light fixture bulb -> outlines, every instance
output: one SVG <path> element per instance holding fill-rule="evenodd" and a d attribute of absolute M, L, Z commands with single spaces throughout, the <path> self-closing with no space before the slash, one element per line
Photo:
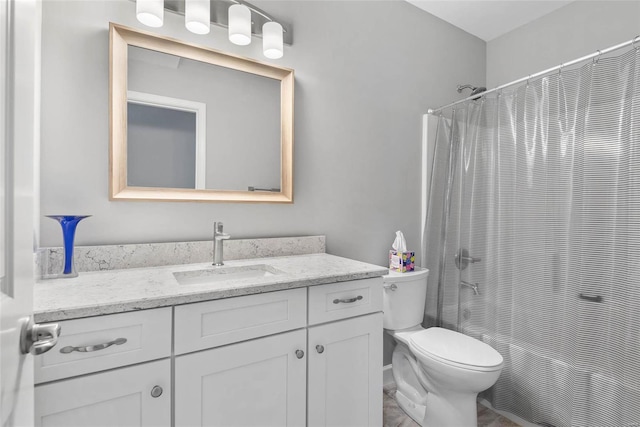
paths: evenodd
<path fill-rule="evenodd" d="M 210 0 L 186 0 L 185 5 L 185 27 L 191 32 L 197 34 L 208 34 L 210 31 Z"/>
<path fill-rule="evenodd" d="M 263 52 L 266 57 L 272 59 L 280 59 L 283 55 L 283 28 L 279 23 L 272 21 L 264 23 L 263 28 Z"/>
<path fill-rule="evenodd" d="M 228 20 L 229 40 L 236 45 L 247 45 L 251 43 L 251 11 L 246 5 L 236 4 L 229 7 L 228 14 Z"/>
<path fill-rule="evenodd" d="M 150 27 L 160 27 L 163 25 L 164 7 L 164 0 L 136 0 L 136 15 L 139 22 Z"/>

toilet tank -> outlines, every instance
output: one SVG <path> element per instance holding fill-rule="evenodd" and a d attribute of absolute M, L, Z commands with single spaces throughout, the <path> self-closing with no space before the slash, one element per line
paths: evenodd
<path fill-rule="evenodd" d="M 405 329 L 422 324 L 426 300 L 427 280 L 429 269 L 416 268 L 416 271 L 401 273 L 390 270 L 388 275 L 383 276 L 384 283 L 383 300 L 383 325 L 384 329 L 395 330 Z"/>

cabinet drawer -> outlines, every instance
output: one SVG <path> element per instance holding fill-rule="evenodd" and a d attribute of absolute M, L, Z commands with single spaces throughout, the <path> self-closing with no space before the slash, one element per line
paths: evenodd
<path fill-rule="evenodd" d="M 314 286 L 309 288 L 309 325 L 317 324 L 361 315 L 381 311 L 382 309 L 382 289 L 383 282 L 382 277 Z"/>
<path fill-rule="evenodd" d="M 306 287 L 288 290 L 237 297 L 205 302 L 183 305 L 175 307 L 175 351 L 176 355 L 219 346 L 263 336 L 304 327 L 306 326 Z"/>
<path fill-rule="evenodd" d="M 171 356 L 171 308 L 159 308 L 161 309 L 146 310 L 63 321 L 59 322 L 61 326 L 61 333 L 57 345 L 48 352 L 35 358 L 35 380 L 36 384 L 156 359 Z M 114 343 L 108 346 L 102 344 Z"/>

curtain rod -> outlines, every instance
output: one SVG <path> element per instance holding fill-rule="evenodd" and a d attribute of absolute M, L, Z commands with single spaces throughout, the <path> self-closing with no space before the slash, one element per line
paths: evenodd
<path fill-rule="evenodd" d="M 626 47 L 630 45 L 634 46 L 636 50 L 640 50 L 640 45 L 635 45 L 640 37 L 639 35 L 630 40 L 608 48 L 603 50 L 599 50 L 593 53 L 560 65 L 545 70 L 511 82 L 483 92 L 478 94 L 473 95 L 463 99 L 435 109 L 428 109 L 427 113 L 434 115 L 446 109 L 456 105 L 488 94 L 505 88 L 511 86 L 530 80 L 561 69 L 590 59 L 595 58 L 613 51 Z"/>

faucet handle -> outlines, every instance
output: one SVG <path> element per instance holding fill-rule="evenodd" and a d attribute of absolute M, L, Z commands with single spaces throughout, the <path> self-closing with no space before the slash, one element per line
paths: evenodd
<path fill-rule="evenodd" d="M 225 240 L 230 238 L 231 236 L 230 235 L 223 232 L 223 223 L 221 222 L 215 222 L 214 225 L 214 234 L 213 232 L 214 241 Z"/>

